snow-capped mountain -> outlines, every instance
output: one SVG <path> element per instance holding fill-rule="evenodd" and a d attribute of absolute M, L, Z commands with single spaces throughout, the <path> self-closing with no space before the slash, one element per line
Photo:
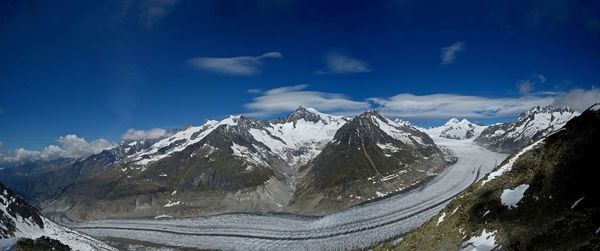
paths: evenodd
<path fill-rule="evenodd" d="M 337 206 L 342 208 L 409 187 L 436 173 L 447 164 L 443 154 L 426 134 L 419 131 L 408 123 L 396 123 L 372 111 L 352 119 L 324 114 L 313 109 L 300 106 L 285 117 L 272 120 L 259 120 L 242 116 L 231 116 L 220 121 L 210 120 L 198 126 L 193 126 L 182 129 L 112 163 L 117 163 L 89 178 L 77 179 L 58 199 L 48 200 L 44 208 L 50 212 L 66 212 L 70 217 L 84 219 L 92 218 L 167 215 L 194 215 L 230 211 L 286 211 L 286 205 L 294 204 L 294 210 L 307 208 L 306 204 L 298 204 L 297 195 L 307 189 L 313 191 L 332 188 L 328 182 L 335 186 L 354 184 L 357 189 L 364 189 L 354 194 L 359 197 L 349 203 Z M 362 183 L 375 184 L 382 181 L 398 183 L 379 190 L 363 187 Z M 319 183 L 308 177 L 324 172 L 335 174 Z M 346 161 L 345 156 L 351 156 L 354 161 Z"/>
<path fill-rule="evenodd" d="M 482 126 L 472 123 L 466 119 L 459 120 L 455 118 L 452 118 L 443 125 L 438 127 L 434 127 L 421 130 L 435 137 L 439 137 L 459 140 L 475 138 L 480 135 L 482 131 L 486 128 L 486 126 Z"/>
<path fill-rule="evenodd" d="M 37 209 L 29 204 L 22 198 L 0 183 L 0 239 L 11 239 L 15 240 L 21 238 L 35 239 L 44 236 L 57 240 L 75 250 L 117 250 L 102 242 L 80 233 L 55 223 L 41 215 Z"/>
<path fill-rule="evenodd" d="M 487 126 L 483 126 L 472 123 L 466 119 L 459 120 L 456 118 L 452 118 L 442 125 L 437 127 L 423 128 L 418 128 L 422 131 L 425 132 L 433 137 L 438 137 L 450 139 L 455 139 L 459 140 L 476 138 Z"/>
<path fill-rule="evenodd" d="M 366 200 L 405 190 L 437 174 L 447 163 L 442 152 L 428 135 L 405 123 L 399 124 L 384 117 L 376 111 L 369 111 L 355 117 L 339 129 L 332 140 L 318 156 L 305 167 L 307 174 L 303 189 L 294 199 L 294 203 L 302 205 L 311 204 L 316 205 L 315 212 L 321 213 L 334 211 L 341 205 L 350 205 Z"/>
<path fill-rule="evenodd" d="M 567 122 L 563 129 L 522 149 L 516 154 L 510 157 L 493 172 L 461 193 L 428 222 L 418 229 L 406 235 L 400 244 L 394 248 L 400 250 L 591 250 L 600 250 L 600 197 L 597 191 L 597 180 L 600 175 L 600 171 L 597 167 L 598 151 L 600 147 L 600 103 Z M 542 109 L 558 115 L 571 112 L 565 109 L 536 108 L 524 114 L 535 118 Z"/>
<path fill-rule="evenodd" d="M 543 107 L 537 106 L 523 113 L 517 118 L 516 122 L 512 122 L 493 125 L 488 127 L 482 132 L 480 136 L 475 139 L 475 142 L 485 147 L 498 152 L 509 153 L 522 148 L 557 131 L 561 128 L 570 120 L 579 114 L 570 108 L 549 106 Z"/>

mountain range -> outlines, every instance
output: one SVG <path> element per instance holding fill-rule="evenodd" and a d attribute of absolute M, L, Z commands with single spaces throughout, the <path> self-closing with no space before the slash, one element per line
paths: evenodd
<path fill-rule="evenodd" d="M 286 117 L 270 120 L 259 120 L 242 116 L 231 116 L 220 121 L 209 120 L 201 125 L 175 130 L 168 136 L 151 141 L 143 140 L 122 142 L 119 146 L 81 160 L 65 161 L 49 169 L 39 168 L 8 182 L 27 196 L 40 202 L 47 214 L 64 214 L 73 219 L 92 219 L 110 217 L 142 217 L 166 215 L 175 216 L 191 216 L 238 211 L 267 212 L 278 211 L 320 215 L 408 189 L 434 176 L 452 161 L 451 157 L 438 148 L 429 136 L 408 123 L 397 123 L 384 117 L 376 111 L 369 111 L 353 118 L 334 116 L 321 113 L 313 109 L 300 106 Z"/>
<path fill-rule="evenodd" d="M 543 107 L 537 106 L 530 110 L 520 114 L 515 122 L 503 123 L 489 126 L 482 131 L 480 136 L 475 139 L 475 142 L 491 150 L 504 153 L 511 153 L 547 136 L 563 127 L 568 121 L 579 114 L 571 109 L 564 107 L 557 107 L 549 106 Z"/>
<path fill-rule="evenodd" d="M 514 182 L 496 185 L 512 167 L 521 165 L 522 160 L 537 148 L 524 146 L 543 141 L 568 144 L 559 155 L 568 156 L 568 151 L 580 147 L 589 147 L 582 136 L 563 136 L 569 128 L 589 129 L 589 124 L 596 123 L 590 110 L 568 123 L 579 114 L 567 108 L 536 107 L 520 115 L 515 122 L 484 126 L 453 118 L 440 127 L 420 128 L 400 119 L 390 120 L 377 111 L 368 111 L 354 117 L 333 116 L 300 106 L 285 117 L 269 120 L 259 120 L 242 116 L 231 116 L 220 121 L 209 120 L 200 125 L 173 130 L 162 138 L 124 141 L 115 147 L 82 159 L 64 159 L 30 162 L 0 170 L 0 180 L 36 204 L 32 207 L 22 198 L 3 186 L 2 238 L 49 236 L 71 246 L 84 245 L 106 245 L 84 235 L 71 237 L 83 240 L 83 244 L 69 242 L 57 233 L 77 234 L 43 216 L 36 207 L 42 207 L 45 215 L 60 221 L 81 221 L 109 218 L 168 217 L 197 216 L 233 212 L 284 212 L 307 215 L 323 215 L 415 188 L 433 178 L 456 160 L 450 151 L 435 144 L 438 139 L 473 142 L 496 152 L 517 153 L 479 184 L 483 187 L 513 187 L 503 190 L 510 194 L 519 193 L 533 186 L 530 170 L 519 178 L 529 182 L 526 188 Z M 478 195 L 481 189 L 470 188 L 421 229 L 410 235 L 402 245 L 421 245 L 419 237 L 428 235 L 432 224 L 437 226 L 456 213 L 464 216 L 482 208 L 476 203 L 491 202 L 490 194 Z M 487 240 L 501 232 L 484 229 L 480 236 L 474 236 L 482 222 L 458 231 L 466 237 L 444 240 L 443 245 L 432 245 L 433 249 L 455 245 L 469 245 L 478 240 Z M 564 166 L 573 165 L 566 156 L 551 163 Z M 518 205 L 511 194 L 507 200 L 509 211 Z M 499 205 L 483 212 L 484 217 L 494 211 L 504 212 Z M 471 193 L 481 196 L 474 200 L 462 198 Z M 461 218 L 459 224 L 474 224 L 465 219 Z M 543 160 L 530 160 L 538 166 Z M 471 208 L 466 214 L 462 206 Z M 506 239 L 494 239 L 498 244 Z M 474 241 L 470 242 L 466 238 L 471 235 Z M 573 198 L 561 196 L 565 201 Z M 551 174 L 539 174 L 544 178 Z"/>

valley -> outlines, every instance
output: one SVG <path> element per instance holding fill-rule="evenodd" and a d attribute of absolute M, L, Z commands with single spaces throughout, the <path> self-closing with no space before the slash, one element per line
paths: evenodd
<path fill-rule="evenodd" d="M 249 214 L 240 213 L 219 215 L 206 217 L 152 220 L 104 220 L 68 225 L 73 228 L 98 238 L 116 237 L 171 246 L 190 247 L 205 249 L 243 249 L 247 250 L 270 249 L 309 249 L 316 250 L 365 248 L 389 239 L 396 238 L 418 227 L 439 211 L 456 195 L 491 171 L 504 159 L 507 155 L 492 152 L 474 144 L 471 140 L 457 140 L 434 137 L 436 144 L 449 150 L 453 156 L 457 157 L 457 162 L 446 169 L 442 173 L 418 188 L 369 203 L 363 204 L 322 217 L 306 217 L 297 215 Z"/>

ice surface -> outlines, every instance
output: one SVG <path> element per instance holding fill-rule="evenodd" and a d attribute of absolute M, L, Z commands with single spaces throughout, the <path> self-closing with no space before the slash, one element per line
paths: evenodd
<path fill-rule="evenodd" d="M 456 163 L 418 189 L 390 196 L 374 202 L 361 205 L 321 217 L 307 217 L 291 215 L 262 215 L 238 213 L 194 218 L 151 220 L 153 219 L 106 220 L 83 223 L 74 223 L 73 227 L 94 236 L 112 236 L 173 246 L 190 247 L 205 249 L 250 250 L 312 250 L 357 249 L 366 248 L 383 241 L 397 238 L 423 224 L 447 205 L 452 198 L 493 169 L 506 155 L 495 153 L 478 146 L 467 140 L 454 140 L 439 138 L 434 138 L 437 144 L 447 149 L 458 158 Z"/>

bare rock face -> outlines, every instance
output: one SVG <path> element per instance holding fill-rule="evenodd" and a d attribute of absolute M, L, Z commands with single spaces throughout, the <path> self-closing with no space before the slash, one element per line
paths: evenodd
<path fill-rule="evenodd" d="M 539 107 L 539 106 L 523 113 L 517 118 L 516 122 L 512 122 L 493 125 L 488 127 L 482 132 L 480 136 L 475 139 L 475 142 L 493 151 L 505 153 L 511 153 L 528 145 L 557 131 L 565 125 L 569 120 L 578 115 L 578 113 L 569 108 L 548 106 L 546 107 Z"/>
<path fill-rule="evenodd" d="M 368 111 L 354 118 L 337 131 L 334 138 L 316 158 L 304 167 L 307 174 L 305 178 L 306 182 L 298 192 L 294 202 L 297 208 L 302 208 L 306 205 L 314 205 L 309 209 L 319 213 L 325 213 L 333 211 L 339 208 L 404 190 L 419 183 L 436 174 L 447 164 L 441 151 L 433 142 L 429 136 L 413 127 L 405 124 L 400 125 L 384 117 L 376 111 Z"/>

